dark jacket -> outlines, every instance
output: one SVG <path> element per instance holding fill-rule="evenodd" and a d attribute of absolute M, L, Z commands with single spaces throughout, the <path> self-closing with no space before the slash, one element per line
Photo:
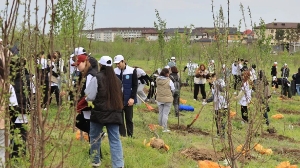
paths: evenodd
<path fill-rule="evenodd" d="M 277 70 L 276 66 L 272 66 L 271 71 L 271 76 L 277 76 Z"/>
<path fill-rule="evenodd" d="M 296 75 L 295 73 L 292 77 L 294 81 L 295 79 L 295 84 L 300 84 L 300 73 L 298 72 Z"/>
<path fill-rule="evenodd" d="M 23 78 L 20 72 L 16 72 L 16 75 L 14 79 L 13 78 L 13 83 L 12 85 L 14 88 L 18 103 L 18 107 L 15 107 L 15 110 L 12 110 L 10 115 L 11 115 L 13 122 L 16 119 L 18 114 L 24 114 L 30 112 L 29 108 L 30 98 L 31 89 L 30 88 L 30 77 L 31 77 L 27 70 L 25 70 L 24 76 Z"/>
<path fill-rule="evenodd" d="M 290 71 L 288 67 L 286 69 L 283 67 L 281 68 L 281 72 L 282 72 L 281 77 L 287 77 L 287 78 L 289 77 L 289 71 Z M 285 69 L 285 70 L 284 70 Z"/>
<path fill-rule="evenodd" d="M 95 100 L 93 101 L 94 107 L 91 112 L 90 121 L 103 124 L 122 124 L 122 109 L 117 109 L 113 107 L 111 108 L 113 109 L 108 109 L 107 105 L 108 97 L 107 91 L 106 82 L 107 81 L 104 73 L 105 69 L 101 71 L 96 75 L 98 87 L 97 90 L 97 94 Z M 115 88 L 121 90 L 121 80 L 120 83 L 120 88 Z"/>

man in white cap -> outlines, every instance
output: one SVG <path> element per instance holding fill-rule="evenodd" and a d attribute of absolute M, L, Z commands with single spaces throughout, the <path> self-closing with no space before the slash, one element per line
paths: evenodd
<path fill-rule="evenodd" d="M 123 98 L 123 102 L 124 106 L 123 110 L 125 114 L 126 128 L 124 123 L 119 127 L 121 136 L 126 136 L 126 132 L 127 132 L 127 136 L 132 137 L 133 135 L 133 120 L 132 122 L 133 116 L 133 105 L 137 102 L 136 95 L 138 86 L 138 82 L 137 73 L 136 69 L 131 67 L 127 65 L 123 56 L 122 55 L 118 55 L 114 57 L 114 63 L 116 64 L 117 68 L 114 69 L 115 72 L 117 76 L 122 82 Z M 122 115 L 123 119 L 123 123 L 124 121 L 124 115 Z"/>

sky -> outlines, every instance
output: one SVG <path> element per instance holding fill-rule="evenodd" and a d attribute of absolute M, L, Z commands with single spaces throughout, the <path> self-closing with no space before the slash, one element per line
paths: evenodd
<path fill-rule="evenodd" d="M 95 23 L 95 28 L 112 27 L 154 27 L 154 21 L 157 21 L 155 13 L 155 9 L 159 10 L 160 17 L 167 22 L 167 28 L 175 28 L 188 26 L 192 24 L 196 27 L 213 27 L 212 8 L 212 0 L 97 0 L 96 4 Z M 299 10 L 300 4 L 300 0 L 230 0 L 230 26 L 238 27 L 240 19 L 242 19 L 242 13 L 240 9 L 240 4 L 242 3 L 245 9 L 246 24 L 242 22 L 242 29 L 251 29 L 249 13 L 247 8 L 250 6 L 253 23 L 259 23 L 261 17 L 267 24 L 274 21 L 281 22 L 300 22 L 300 15 Z M 226 13 L 226 20 L 227 18 L 227 0 L 213 0 L 213 2 L 215 13 L 222 7 Z M 91 25 L 93 8 L 92 7 L 94 0 L 87 0 L 87 10 L 89 11 L 90 15 L 87 19 L 87 25 Z M 40 19 L 42 19 L 45 2 L 44 0 L 38 0 L 40 9 L 39 14 Z M 0 0 L 0 11 L 4 9 L 6 0 Z M 20 14 L 24 11 L 23 7 L 20 8 Z M 90 26 L 85 28 L 88 29 L 92 27 Z"/>

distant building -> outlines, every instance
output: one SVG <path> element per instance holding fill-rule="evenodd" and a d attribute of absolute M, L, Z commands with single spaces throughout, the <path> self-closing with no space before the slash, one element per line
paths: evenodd
<path fill-rule="evenodd" d="M 300 23 L 293 22 L 295 23 L 287 22 L 273 22 L 265 25 L 265 35 L 266 37 L 270 37 L 271 35 L 271 44 L 276 44 L 277 42 L 276 38 L 275 40 L 276 31 L 279 30 L 284 30 L 286 32 L 287 30 L 296 29 L 299 27 Z M 258 26 L 254 28 L 256 32 L 260 30 L 260 26 Z M 287 42 L 289 41 L 285 38 L 281 41 L 283 42 Z"/>

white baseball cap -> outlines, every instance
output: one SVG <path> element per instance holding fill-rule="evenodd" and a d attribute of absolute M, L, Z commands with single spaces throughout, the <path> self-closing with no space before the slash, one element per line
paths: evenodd
<path fill-rule="evenodd" d="M 175 60 L 176 58 L 175 57 L 171 57 L 171 60 Z"/>
<path fill-rule="evenodd" d="M 124 61 L 124 57 L 122 55 L 118 55 L 114 57 L 114 63 L 120 63 L 123 59 Z"/>
<path fill-rule="evenodd" d="M 287 66 L 286 62 L 284 65 L 285 66 Z"/>
<path fill-rule="evenodd" d="M 275 62 L 273 63 L 276 65 L 279 63 Z"/>
<path fill-rule="evenodd" d="M 215 63 L 214 60 L 211 60 L 211 63 Z"/>
<path fill-rule="evenodd" d="M 70 58 L 72 58 L 76 55 L 72 54 L 71 53 Z"/>
<path fill-rule="evenodd" d="M 81 55 L 86 53 L 85 49 L 82 47 L 77 47 L 79 48 L 75 48 L 74 53 L 74 55 Z"/>
<path fill-rule="evenodd" d="M 108 66 L 112 66 L 112 58 L 108 56 L 102 56 L 98 62 L 102 65 Z"/>

